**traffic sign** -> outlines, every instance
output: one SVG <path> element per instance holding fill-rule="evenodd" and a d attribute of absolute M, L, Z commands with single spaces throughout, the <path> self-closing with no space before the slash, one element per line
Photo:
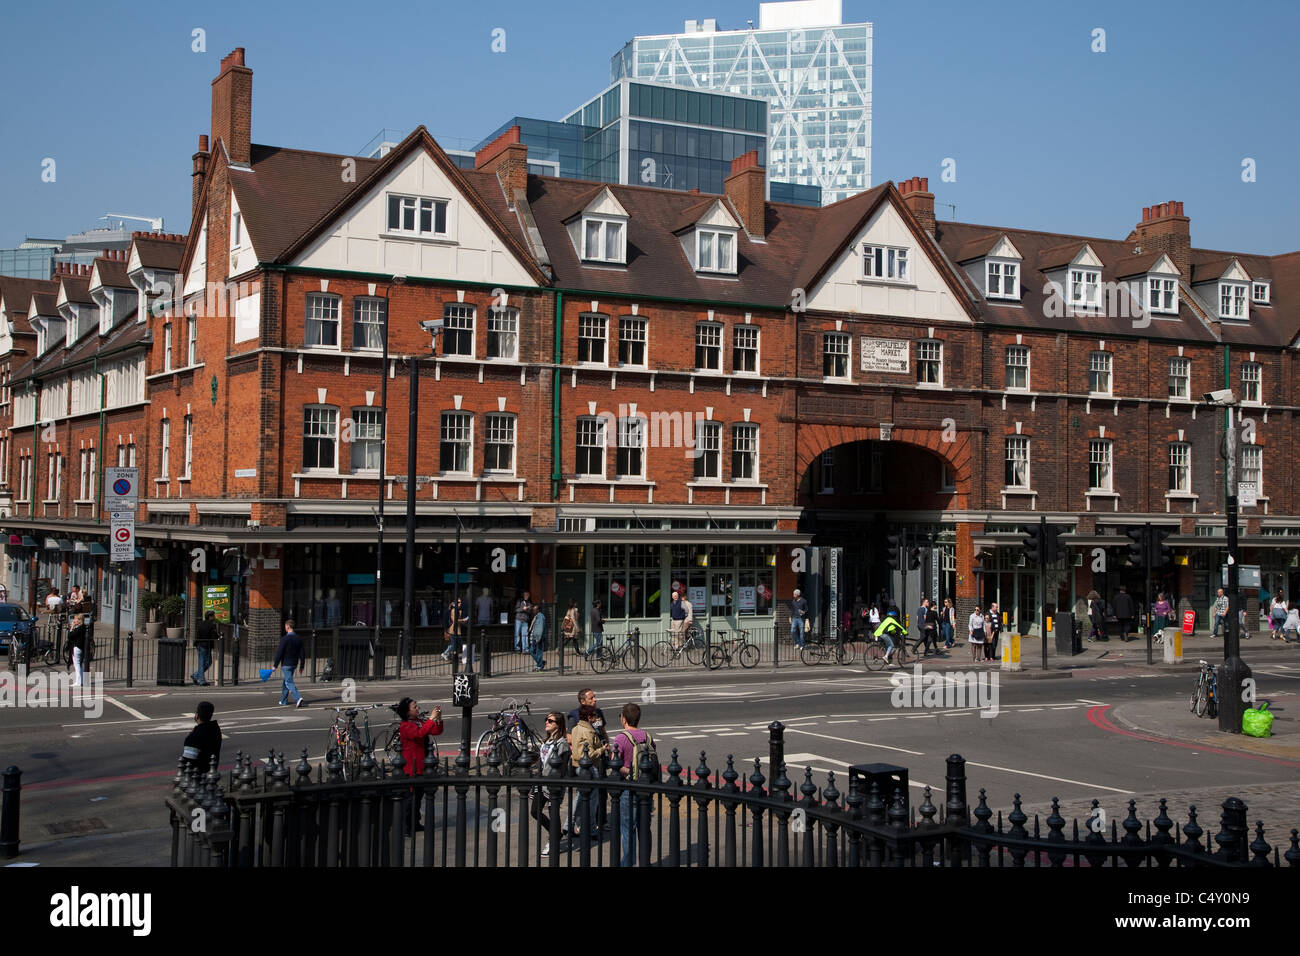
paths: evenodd
<path fill-rule="evenodd" d="M 112 511 L 111 515 L 110 530 L 110 562 L 128 562 L 134 560 L 135 554 L 135 533 L 134 529 L 135 519 L 134 511 Z"/>
<path fill-rule="evenodd" d="M 105 510 L 112 512 L 129 511 L 134 512 L 138 504 L 138 467 L 109 467 L 104 469 Z"/>

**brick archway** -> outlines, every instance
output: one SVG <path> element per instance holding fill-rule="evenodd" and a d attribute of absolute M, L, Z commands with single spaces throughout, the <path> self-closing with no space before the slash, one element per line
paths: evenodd
<path fill-rule="evenodd" d="M 889 441 L 921 447 L 947 463 L 952 470 L 957 490 L 954 497 L 954 507 L 961 509 L 967 508 L 972 471 L 972 445 L 970 432 L 959 431 L 946 433 L 953 440 L 945 440 L 945 429 L 939 428 L 894 427 L 891 431 Z M 814 462 L 824 451 L 852 442 L 881 439 L 880 426 L 848 426 L 824 424 L 812 424 L 799 426 L 796 459 L 796 477 L 805 475 Z"/>

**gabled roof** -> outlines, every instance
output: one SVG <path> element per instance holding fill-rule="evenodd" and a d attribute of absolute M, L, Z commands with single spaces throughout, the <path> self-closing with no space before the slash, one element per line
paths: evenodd
<path fill-rule="evenodd" d="M 40 292 L 33 294 L 31 303 L 35 310 L 35 315 L 56 318 L 61 318 L 57 305 L 57 291 L 50 292 Z"/>
<path fill-rule="evenodd" d="M 961 248 L 955 250 L 950 254 L 953 261 L 960 264 L 987 256 L 1000 242 L 1004 234 L 999 231 L 972 239 L 963 244 Z"/>
<path fill-rule="evenodd" d="M 136 310 L 132 309 L 125 317 L 108 335 L 101 337 L 97 325 L 89 327 L 70 348 L 51 348 L 42 356 L 34 358 L 12 373 L 15 381 L 35 376 L 43 377 L 58 373 L 61 369 L 91 358 L 98 354 L 123 348 L 139 342 L 149 335 L 148 325 L 127 320 L 135 318 Z"/>
<path fill-rule="evenodd" d="M 91 284 L 87 288 L 113 288 L 130 290 L 134 288 L 127 275 L 127 262 L 115 259 L 96 258 L 92 268 L 91 280 L 99 279 L 97 285 Z"/>
<path fill-rule="evenodd" d="M 181 235 L 134 232 L 133 237 L 134 254 L 141 268 L 169 272 L 179 272 L 187 238 Z"/>
<path fill-rule="evenodd" d="M 672 231 L 678 234 L 696 225 L 716 206 L 721 206 L 728 217 L 735 221 L 736 228 L 740 228 L 740 220 L 738 215 L 731 209 L 730 204 L 726 197 L 718 196 L 711 196 L 704 201 L 691 206 L 682 211 Z"/>
<path fill-rule="evenodd" d="M 32 297 L 35 293 L 49 294 L 58 288 L 54 280 L 48 280 L 17 277 L 0 276 L 0 300 L 3 300 L 14 334 L 35 334 L 27 319 Z"/>
<path fill-rule="evenodd" d="M 71 304 L 87 305 L 91 306 L 95 305 L 89 294 L 89 278 L 85 276 L 75 276 L 59 275 L 58 279 L 60 283 L 60 290 L 58 301 L 65 301 Z"/>
<path fill-rule="evenodd" d="M 816 210 L 814 220 L 808 223 L 809 234 L 807 244 L 800 259 L 793 286 L 810 291 L 854 240 L 889 193 L 891 185 L 887 182 L 867 191 Z"/>
<path fill-rule="evenodd" d="M 1225 256 L 1193 264 L 1191 280 L 1192 284 L 1199 284 L 1205 282 L 1219 280 L 1229 271 L 1234 263 L 1239 263 L 1239 257 L 1233 256 Z"/>
<path fill-rule="evenodd" d="M 1078 256 L 1085 246 L 1091 246 L 1088 241 L 1070 241 L 1039 250 L 1037 269 L 1044 271 L 1059 268 L 1071 264 Z"/>
<path fill-rule="evenodd" d="M 1115 278 L 1127 278 L 1147 274 L 1162 259 L 1167 256 L 1163 251 L 1156 251 L 1137 254 L 1115 260 L 1111 265 Z"/>

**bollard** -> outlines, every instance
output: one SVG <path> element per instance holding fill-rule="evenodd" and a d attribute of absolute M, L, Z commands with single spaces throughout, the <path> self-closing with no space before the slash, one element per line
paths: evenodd
<path fill-rule="evenodd" d="M 10 766 L 3 773 L 0 789 L 0 858 L 13 858 L 19 854 L 19 831 L 21 788 L 21 771 L 15 766 Z"/>
<path fill-rule="evenodd" d="M 784 766 L 784 725 L 778 721 L 773 721 L 769 726 L 769 760 L 770 776 L 774 781 L 778 775 L 778 771 Z"/>
<path fill-rule="evenodd" d="M 1163 659 L 1165 663 L 1181 663 L 1183 658 L 1182 643 L 1182 633 L 1180 629 L 1175 627 L 1169 627 L 1164 630 L 1162 643 L 1163 649 Z"/>
<path fill-rule="evenodd" d="M 134 630 L 128 630 L 127 637 L 126 679 L 128 688 L 133 687 L 133 663 L 134 641 Z"/>
<path fill-rule="evenodd" d="M 317 683 L 317 634 L 314 626 L 311 631 L 310 650 L 310 655 L 312 663 L 311 670 L 311 680 L 313 684 Z"/>
<path fill-rule="evenodd" d="M 483 677 L 492 677 L 492 668 L 491 649 L 488 637 L 485 628 L 481 630 L 482 652 L 481 656 L 482 674 Z"/>
<path fill-rule="evenodd" d="M 1001 669 L 1009 671 L 1020 671 L 1021 667 L 1020 645 L 1021 635 L 1017 634 L 1004 635 L 1004 640 L 1001 650 Z"/>

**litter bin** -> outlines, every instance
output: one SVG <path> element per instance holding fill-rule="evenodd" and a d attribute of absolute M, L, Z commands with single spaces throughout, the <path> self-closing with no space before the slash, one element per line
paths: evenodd
<path fill-rule="evenodd" d="M 1071 656 L 1074 652 L 1076 626 L 1072 615 L 1067 613 L 1058 613 L 1053 621 L 1055 625 L 1054 638 L 1055 651 L 1058 656 Z"/>
<path fill-rule="evenodd" d="M 164 639 L 157 640 L 157 659 L 156 682 L 158 686 L 185 686 L 186 650 L 186 642 L 182 640 Z"/>
<path fill-rule="evenodd" d="M 910 809 L 910 799 L 907 768 L 883 763 L 853 765 L 848 768 L 851 788 L 856 780 L 858 792 L 865 801 L 870 795 L 872 783 L 878 784 L 878 794 L 886 806 L 886 814 L 892 804 L 895 791 L 901 789 L 905 811 Z"/>
<path fill-rule="evenodd" d="M 369 679 L 370 670 L 371 642 L 367 637 L 341 637 L 339 638 L 338 657 L 336 672 L 339 679 L 349 678 L 363 680 Z"/>

